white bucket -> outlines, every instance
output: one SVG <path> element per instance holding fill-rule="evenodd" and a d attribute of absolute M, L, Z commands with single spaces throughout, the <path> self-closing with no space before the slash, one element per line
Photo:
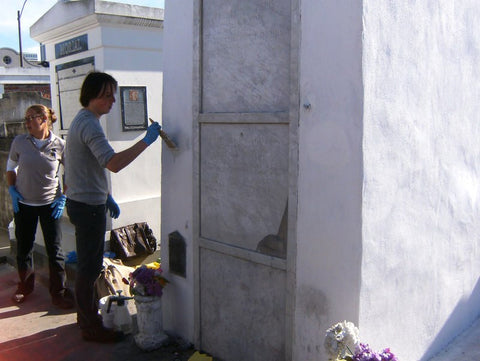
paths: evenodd
<path fill-rule="evenodd" d="M 102 322 L 104 327 L 109 329 L 113 329 L 114 327 L 114 319 L 115 311 L 117 307 L 117 304 L 113 302 L 111 303 L 110 312 L 107 312 L 108 305 L 108 301 L 111 296 L 105 296 L 100 299 L 99 303 L 100 313 L 102 317 Z"/>

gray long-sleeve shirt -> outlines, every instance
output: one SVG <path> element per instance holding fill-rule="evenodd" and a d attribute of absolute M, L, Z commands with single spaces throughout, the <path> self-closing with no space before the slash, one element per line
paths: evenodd
<path fill-rule="evenodd" d="M 105 204 L 108 193 L 108 181 L 105 167 L 110 159 L 115 153 L 105 136 L 104 132 L 97 117 L 87 109 L 83 108 L 78 112 L 70 126 L 67 137 L 65 155 L 65 181 L 67 189 L 66 192 L 67 197 L 75 201 L 93 205 Z"/>

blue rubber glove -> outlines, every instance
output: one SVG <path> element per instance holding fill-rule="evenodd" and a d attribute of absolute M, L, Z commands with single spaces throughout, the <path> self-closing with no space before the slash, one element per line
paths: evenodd
<path fill-rule="evenodd" d="M 158 137 L 160 133 L 161 127 L 158 122 L 152 122 L 152 123 L 147 129 L 146 135 L 143 139 L 143 140 L 148 146 L 152 144 Z"/>
<path fill-rule="evenodd" d="M 58 219 L 62 216 L 65 206 L 66 200 L 66 196 L 62 194 L 61 196 L 55 199 L 51 205 L 51 208 L 54 208 L 52 212 L 52 216 L 54 219 Z"/>
<path fill-rule="evenodd" d="M 12 204 L 14 212 L 14 213 L 18 213 L 19 211 L 19 201 L 23 200 L 23 196 L 19 193 L 14 185 L 10 185 L 8 189 L 9 192 L 12 200 Z"/>
<path fill-rule="evenodd" d="M 111 212 L 110 213 L 110 216 L 115 219 L 119 217 L 120 213 L 120 209 L 118 205 L 110 194 L 108 194 L 106 205 L 107 211 Z"/>
<path fill-rule="evenodd" d="M 76 263 L 78 259 L 76 252 L 77 251 L 69 251 L 66 256 L 65 263 Z"/>

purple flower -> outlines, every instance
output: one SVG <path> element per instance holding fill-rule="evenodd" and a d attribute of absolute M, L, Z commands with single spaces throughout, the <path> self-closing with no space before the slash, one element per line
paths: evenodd
<path fill-rule="evenodd" d="M 161 274 L 162 273 L 161 269 L 150 268 L 144 265 L 134 270 L 130 275 L 130 284 L 131 290 L 133 294 L 138 294 L 146 296 L 162 296 L 163 288 L 168 282 Z"/>
<path fill-rule="evenodd" d="M 385 348 L 380 355 L 381 359 L 381 361 L 398 361 L 397 357 L 391 352 L 389 348 Z"/>
<path fill-rule="evenodd" d="M 383 361 L 379 355 L 377 354 L 372 350 L 371 349 L 368 344 L 360 343 L 357 347 L 355 354 L 353 357 L 353 361 Z"/>
<path fill-rule="evenodd" d="M 384 349 L 380 354 L 375 353 L 368 344 L 360 343 L 357 347 L 355 353 L 353 357 L 353 361 L 398 361 L 395 355 L 391 352 L 389 348 Z"/>

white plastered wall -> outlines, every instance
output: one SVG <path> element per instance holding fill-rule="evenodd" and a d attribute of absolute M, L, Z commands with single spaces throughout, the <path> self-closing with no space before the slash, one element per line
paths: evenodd
<path fill-rule="evenodd" d="M 363 94 L 361 64 L 362 2 L 352 1 L 327 1 L 307 0 L 301 2 L 300 79 L 299 161 L 296 279 L 296 288 L 293 359 L 305 361 L 327 360 L 323 345 L 325 330 L 333 323 L 345 320 L 358 322 L 359 297 L 361 270 L 361 243 L 362 151 L 362 118 Z"/>
<path fill-rule="evenodd" d="M 178 334 L 190 341 L 194 341 L 194 312 L 195 298 L 194 291 L 193 256 L 192 252 L 193 226 L 193 115 L 192 91 L 193 81 L 193 28 L 194 24 L 193 15 L 193 1 L 185 0 L 166 1 L 165 7 L 164 76 L 163 107 L 163 128 L 175 142 L 179 150 L 172 151 L 165 147 L 162 156 L 162 240 L 168 240 L 168 234 L 177 231 L 184 237 L 186 244 L 186 278 L 169 273 L 168 241 L 162 249 L 162 262 L 165 266 L 166 276 L 171 282 L 164 294 L 164 325 L 165 329 Z"/>
<path fill-rule="evenodd" d="M 377 348 L 391 346 L 402 360 L 427 360 L 474 320 L 480 309 L 480 291 L 478 281 L 480 262 L 478 243 L 480 228 L 479 178 L 480 174 L 479 142 L 480 128 L 478 117 L 480 44 L 478 39 L 480 14 L 480 4 L 474 0 L 458 2 L 449 1 L 387 2 L 364 0 L 363 67 L 365 90 L 364 134 L 363 239 L 362 284 L 360 299 L 360 329 L 362 336 Z"/>

